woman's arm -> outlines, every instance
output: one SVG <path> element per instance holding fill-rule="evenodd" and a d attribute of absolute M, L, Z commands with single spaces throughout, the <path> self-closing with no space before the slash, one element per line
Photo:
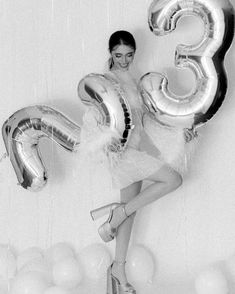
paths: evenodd
<path fill-rule="evenodd" d="M 184 129 L 184 134 L 185 142 L 189 143 L 189 142 L 193 140 L 193 139 L 198 137 L 198 133 L 193 126 L 191 129 L 187 128 Z"/>

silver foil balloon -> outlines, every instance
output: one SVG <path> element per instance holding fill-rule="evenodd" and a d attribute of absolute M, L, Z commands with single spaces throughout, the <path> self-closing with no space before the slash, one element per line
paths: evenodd
<path fill-rule="evenodd" d="M 9 156 L 17 176 L 20 185 L 26 189 L 34 191 L 38 191 L 43 188 L 47 181 L 47 173 L 40 154 L 39 146 L 39 142 L 42 137 L 46 137 L 54 141 L 66 150 L 75 151 L 78 149 L 80 142 L 80 127 L 74 123 L 61 113 L 48 106 L 41 106 L 37 105 L 24 108 L 14 113 L 3 125 L 2 132 L 7 152 Z M 80 81 L 78 89 L 79 95 L 83 103 L 97 107 L 103 118 L 102 124 L 108 127 L 112 130 L 117 130 L 120 135 L 118 142 L 114 141 L 109 150 L 113 152 L 122 152 L 128 140 L 132 127 L 131 112 L 125 96 L 118 83 L 107 77 L 101 75 L 91 74 Z"/>
<path fill-rule="evenodd" d="M 146 74 L 141 78 L 139 86 L 144 102 L 148 108 L 155 116 L 157 120 L 166 125 L 174 125 L 188 123 L 193 127 L 197 127 L 203 124 L 213 116 L 221 105 L 225 97 L 227 86 L 227 82 L 226 75 L 223 63 L 224 57 L 232 42 L 234 33 L 234 11 L 231 3 L 227 0 L 154 0 L 150 6 L 149 11 L 149 26 L 151 30 L 155 35 L 160 36 L 171 33 L 176 27 L 177 22 L 181 17 L 190 15 L 200 17 L 204 24 L 204 33 L 201 41 L 196 44 L 190 45 L 178 45 L 176 49 L 175 58 L 175 65 L 180 68 L 188 68 L 192 70 L 195 75 L 196 81 L 195 89 L 189 94 L 181 97 L 177 96 L 168 89 L 168 82 L 167 77 L 161 74 L 152 72 Z"/>
<path fill-rule="evenodd" d="M 120 135 L 120 139 L 119 141 L 121 149 L 124 149 L 128 141 L 131 131 L 134 126 L 132 124 L 131 110 L 127 101 L 125 94 L 122 89 L 118 82 L 114 81 L 112 78 L 107 75 L 95 74 L 89 74 L 82 79 L 79 83 L 78 88 L 78 94 L 83 102 L 87 105 L 95 105 L 99 110 L 103 118 L 103 124 L 107 126 L 112 130 L 116 130 Z"/>
<path fill-rule="evenodd" d="M 39 141 L 42 137 L 46 137 L 54 141 L 64 148 L 70 151 L 75 151 L 79 144 L 80 138 L 80 127 L 78 126 L 67 118 L 61 113 L 47 106 L 31 106 L 22 109 L 16 112 L 3 124 L 2 131 L 3 137 L 7 151 L 17 176 L 20 185 L 26 189 L 37 191 L 41 189 L 47 182 L 47 173 L 39 152 Z"/>

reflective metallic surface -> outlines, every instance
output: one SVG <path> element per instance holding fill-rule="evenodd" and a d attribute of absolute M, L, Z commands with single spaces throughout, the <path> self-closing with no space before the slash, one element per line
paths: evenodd
<path fill-rule="evenodd" d="M 87 105 L 95 105 L 99 110 L 102 115 L 103 119 L 103 124 L 107 126 L 112 130 L 117 130 L 120 135 L 120 142 L 122 147 L 125 147 L 127 142 L 130 135 L 131 129 L 133 128 L 130 108 L 123 91 L 118 83 L 107 76 L 99 74 L 89 74 L 83 78 L 80 82 L 78 86 L 78 94 L 83 102 Z"/>
<path fill-rule="evenodd" d="M 17 176 L 19 182 L 22 187 L 34 191 L 38 191 L 46 184 L 47 178 L 47 174 L 39 152 L 39 140 L 43 137 L 50 138 L 64 148 L 70 151 L 75 151 L 79 144 L 80 136 L 80 127 L 75 124 L 59 112 L 47 106 L 30 106 L 22 109 L 16 112 L 3 124 L 2 131 L 3 137 L 7 151 Z"/>
<path fill-rule="evenodd" d="M 214 115 L 224 100 L 227 88 L 227 81 L 223 63 L 224 57 L 231 44 L 234 33 L 234 11 L 230 2 L 226 0 L 154 0 L 150 6 L 149 11 L 149 26 L 152 32 L 158 36 L 168 34 L 176 28 L 177 21 L 182 17 L 188 15 L 200 17 L 204 24 L 204 33 L 201 41 L 196 44 L 190 45 L 178 45 L 176 49 L 175 58 L 175 65 L 180 68 L 190 68 L 194 73 L 196 80 L 196 87 L 187 95 L 178 97 L 168 89 L 168 81 L 166 76 L 154 72 L 145 74 L 140 81 L 139 87 L 144 101 L 149 110 L 155 115 L 156 119 L 167 125 L 175 125 L 188 122 L 191 127 L 199 126 L 204 123 Z"/>
<path fill-rule="evenodd" d="M 7 152 L 9 156 L 17 176 L 19 182 L 22 187 L 34 191 L 40 190 L 47 183 L 47 173 L 40 154 L 39 146 L 39 141 L 42 137 L 46 137 L 54 141 L 64 148 L 70 151 L 76 151 L 80 142 L 80 127 L 74 123 L 61 113 L 47 106 L 41 106 L 37 105 L 24 108 L 14 113 L 3 125 L 2 132 Z M 92 74 L 83 78 L 79 84 L 78 90 L 81 100 L 88 105 L 95 105 L 101 113 L 103 118 L 102 124 L 109 127 L 113 130 L 117 130 L 120 135 L 120 139 L 117 143 L 113 152 L 121 152 L 126 145 L 132 128 L 131 111 L 118 84 L 104 76 Z"/>

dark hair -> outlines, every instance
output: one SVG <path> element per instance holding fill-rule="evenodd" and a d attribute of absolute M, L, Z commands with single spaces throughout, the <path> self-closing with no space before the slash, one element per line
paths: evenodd
<path fill-rule="evenodd" d="M 134 38 L 132 34 L 127 31 L 122 30 L 114 32 L 110 37 L 109 42 L 109 52 L 111 53 L 114 48 L 119 45 L 125 45 L 129 46 L 134 49 L 135 52 L 136 50 L 136 43 Z M 111 69 L 113 65 L 113 61 L 112 57 L 110 57 L 108 62 L 109 64 L 109 69 Z"/>
<path fill-rule="evenodd" d="M 109 42 L 109 52 L 111 53 L 114 48 L 118 45 L 126 45 L 132 47 L 135 51 L 136 49 L 136 43 L 134 38 L 132 34 L 127 31 L 122 30 L 114 32 L 110 37 Z"/>

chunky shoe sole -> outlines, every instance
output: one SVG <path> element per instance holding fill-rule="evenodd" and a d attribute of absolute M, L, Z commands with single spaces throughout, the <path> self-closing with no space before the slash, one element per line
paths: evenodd
<path fill-rule="evenodd" d="M 108 242 L 113 240 L 117 233 L 117 230 L 110 227 L 112 226 L 107 222 L 105 223 L 99 227 L 98 232 L 101 238 L 104 242 Z"/>

